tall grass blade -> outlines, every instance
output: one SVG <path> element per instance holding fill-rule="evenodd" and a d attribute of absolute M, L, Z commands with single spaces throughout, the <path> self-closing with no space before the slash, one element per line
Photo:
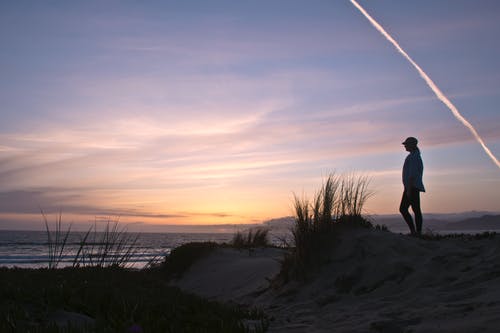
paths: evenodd
<path fill-rule="evenodd" d="M 87 243 L 87 240 L 92 230 L 91 226 L 84 236 L 80 241 L 79 247 L 77 252 L 73 260 L 72 268 L 73 267 L 79 267 L 82 262 L 84 267 L 85 265 L 85 251 L 84 249 Z"/>
<path fill-rule="evenodd" d="M 51 231 L 48 220 L 45 214 L 42 209 L 40 209 L 45 226 L 47 236 L 48 252 L 48 265 L 49 269 L 56 269 L 59 265 L 62 260 L 65 256 L 65 253 L 64 253 L 69 235 L 71 231 L 71 224 L 66 231 L 63 236 L 62 225 L 62 213 L 60 212 L 55 224 L 55 228 L 54 232 Z"/>

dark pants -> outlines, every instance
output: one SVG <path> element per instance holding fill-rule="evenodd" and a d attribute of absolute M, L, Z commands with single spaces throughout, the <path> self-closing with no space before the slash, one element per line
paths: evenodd
<path fill-rule="evenodd" d="M 399 210 L 410 229 L 411 234 L 414 235 L 418 234 L 419 236 L 422 232 L 422 214 L 420 204 L 420 193 L 418 189 L 412 189 L 409 195 L 406 190 L 403 193 L 401 201 Z M 415 226 L 409 210 L 410 205 L 415 216 Z"/>

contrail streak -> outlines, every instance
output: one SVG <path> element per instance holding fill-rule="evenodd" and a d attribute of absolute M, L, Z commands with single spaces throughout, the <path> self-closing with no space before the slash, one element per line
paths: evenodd
<path fill-rule="evenodd" d="M 463 117 L 452 103 L 441 91 L 425 72 L 420 67 L 401 47 L 396 40 L 391 37 L 380 24 L 376 21 L 354 0 L 350 0 L 353 5 L 366 17 L 369 21 L 388 41 L 392 43 L 399 53 L 403 55 L 417 71 L 437 97 L 450 109 L 453 114 L 464 126 L 468 128 L 478 142 L 482 147 L 486 153 L 500 169 L 500 163 L 495 156 L 486 145 L 473 126 Z"/>

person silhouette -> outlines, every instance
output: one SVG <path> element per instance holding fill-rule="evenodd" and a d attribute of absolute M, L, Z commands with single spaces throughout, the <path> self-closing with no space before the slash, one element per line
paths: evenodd
<path fill-rule="evenodd" d="M 402 144 L 409 153 L 404 162 L 402 173 L 402 178 L 404 189 L 399 210 L 410 230 L 411 234 L 416 236 L 421 235 L 423 221 L 420 203 L 420 192 L 425 192 L 425 188 L 422 180 L 423 174 L 423 164 L 418 146 L 418 140 L 414 137 L 408 137 Z M 409 210 L 410 205 L 415 217 L 415 225 Z"/>

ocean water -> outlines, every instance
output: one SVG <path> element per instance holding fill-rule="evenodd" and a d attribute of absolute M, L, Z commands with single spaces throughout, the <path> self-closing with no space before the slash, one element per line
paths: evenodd
<path fill-rule="evenodd" d="M 48 267 L 49 255 L 48 237 L 46 231 L 10 231 L 0 230 L 0 267 L 39 268 Z M 153 260 L 161 260 L 170 253 L 172 249 L 186 243 L 209 241 L 220 243 L 226 243 L 232 240 L 234 233 L 130 233 L 129 235 L 138 237 L 134 247 L 135 251 L 128 262 L 129 266 L 136 268 L 142 268 Z M 80 246 L 81 241 L 85 237 L 85 232 L 71 232 L 66 243 L 63 255 L 58 267 L 71 266 Z M 283 246 L 285 241 L 291 244 L 292 240 L 290 233 L 284 230 L 270 230 L 269 237 L 271 243 L 277 246 Z M 481 233 L 485 230 L 448 230 L 437 232 L 440 234 L 459 233 L 472 234 Z M 98 241 L 102 239 L 102 233 L 93 234 L 87 239 L 87 243 L 94 243 L 94 249 L 99 247 Z M 394 232 L 408 233 L 406 229 L 390 230 Z M 499 233 L 500 230 L 493 230 Z"/>
<path fill-rule="evenodd" d="M 6 231 L 0 230 L 0 267 L 40 268 L 44 267 L 48 267 L 49 255 L 48 237 L 46 231 Z M 134 247 L 135 251 L 131 257 L 129 262 L 130 266 L 137 268 L 142 268 L 155 258 L 160 260 L 170 253 L 172 249 L 183 244 L 191 242 L 211 241 L 219 243 L 230 242 L 234 234 L 230 233 L 137 233 L 129 235 L 138 237 Z M 80 246 L 81 241 L 86 234 L 82 232 L 71 232 L 65 244 L 64 254 L 58 267 L 71 266 Z M 98 241 L 102 239 L 102 232 L 95 235 L 91 234 L 86 243 L 94 242 L 94 249 L 99 247 Z"/>

